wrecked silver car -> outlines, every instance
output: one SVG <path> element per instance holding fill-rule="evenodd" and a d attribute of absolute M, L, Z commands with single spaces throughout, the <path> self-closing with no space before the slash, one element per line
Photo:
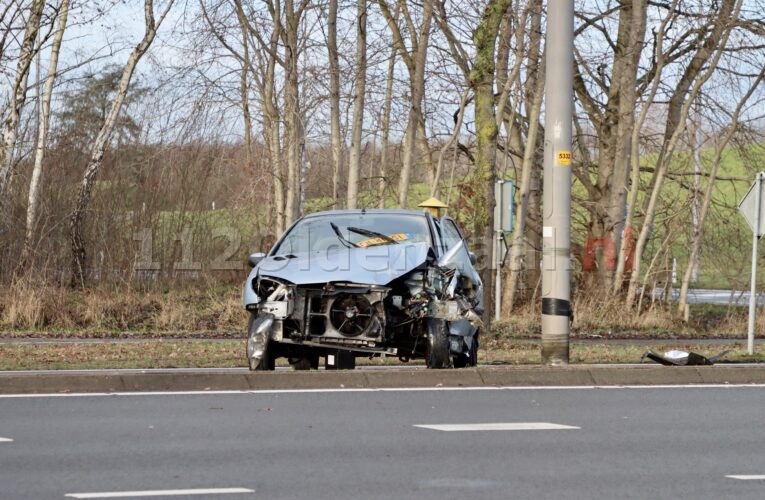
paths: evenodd
<path fill-rule="evenodd" d="M 483 285 L 474 267 L 475 260 L 455 222 L 447 217 L 435 218 L 430 213 L 405 210 L 362 209 L 322 212 L 306 215 L 293 224 L 267 254 L 255 253 L 248 258 L 252 269 L 243 288 L 243 304 L 249 315 L 247 354 L 250 370 L 273 370 L 276 358 L 285 357 L 295 369 L 318 368 L 320 358 L 324 356 L 326 368 L 354 369 L 356 357 L 397 356 L 401 361 L 424 359 L 429 368 L 463 367 L 476 365 L 481 323 Z"/>

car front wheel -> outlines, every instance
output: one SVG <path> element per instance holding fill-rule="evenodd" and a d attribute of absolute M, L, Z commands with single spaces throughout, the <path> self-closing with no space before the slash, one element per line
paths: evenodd
<path fill-rule="evenodd" d="M 447 368 L 451 367 L 451 358 L 449 346 L 449 335 L 447 322 L 445 320 L 433 318 L 428 318 L 426 321 L 428 340 L 428 347 L 426 359 L 428 368 Z"/>

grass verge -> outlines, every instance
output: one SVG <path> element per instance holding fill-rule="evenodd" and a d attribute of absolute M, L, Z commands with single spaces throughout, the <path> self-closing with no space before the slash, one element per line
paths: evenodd
<path fill-rule="evenodd" d="M 90 343 L 71 342 L 63 343 L 14 343 L 0 344 L 0 370 L 126 369 L 197 368 L 225 368 L 246 366 L 244 340 L 151 340 L 125 342 L 121 341 Z M 648 347 L 644 344 L 631 344 L 587 341 L 570 343 L 570 364 L 638 363 Z M 479 365 L 533 365 L 541 363 L 539 342 L 527 339 L 495 339 L 486 341 L 479 355 Z M 765 362 L 765 349 L 759 346 L 753 356 L 748 356 L 744 343 L 719 343 L 704 345 L 661 341 L 650 345 L 650 349 L 658 353 L 673 349 L 689 350 L 709 357 L 726 350 L 732 351 L 724 357 L 723 362 Z M 371 364 L 376 365 L 384 364 L 406 366 L 393 356 L 383 359 L 358 358 L 357 365 Z M 279 360 L 282 366 L 286 366 L 286 360 Z"/>
<path fill-rule="evenodd" d="M 239 287 L 229 285 L 207 286 L 153 286 L 145 289 L 127 284 L 114 284 L 84 291 L 22 281 L 0 290 L 0 336 L 14 341 L 0 343 L 0 370 L 128 368 L 176 368 L 245 367 L 244 342 L 247 314 L 242 308 Z M 747 308 L 698 305 L 692 307 L 690 321 L 680 320 L 670 304 L 652 303 L 643 312 L 625 311 L 623 304 L 580 294 L 575 301 L 575 317 L 571 329 L 570 363 L 636 363 L 649 347 L 658 353 L 673 349 L 692 350 L 708 357 L 730 349 L 726 362 L 765 362 L 765 349 L 758 349 L 754 356 L 748 356 L 742 340 L 747 329 Z M 483 364 L 541 364 L 539 308 L 537 304 L 520 308 L 482 335 L 482 349 L 478 361 Z M 765 331 L 765 315 L 758 313 L 756 331 Z M 396 358 L 370 361 L 400 364 Z M 698 343 L 698 339 L 718 339 L 717 343 Z M 74 341 L 102 339 L 99 343 Z"/>

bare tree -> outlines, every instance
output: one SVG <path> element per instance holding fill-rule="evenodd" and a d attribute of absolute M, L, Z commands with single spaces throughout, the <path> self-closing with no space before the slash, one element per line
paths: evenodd
<path fill-rule="evenodd" d="M 50 116 L 51 102 L 54 84 L 57 76 L 59 55 L 65 30 L 66 29 L 69 12 L 70 0 L 61 0 L 58 10 L 58 22 L 51 48 L 51 52 L 48 71 L 42 96 L 36 146 L 35 151 L 34 165 L 29 189 L 24 250 L 21 260 L 22 264 L 26 262 L 33 246 L 40 202 L 40 196 L 43 168 Z"/>
<path fill-rule="evenodd" d="M 42 14 L 45 4 L 44 0 L 33 0 L 29 6 L 14 79 L 11 90 L 11 97 L 8 114 L 3 124 L 2 131 L 2 143 L 0 143 L 0 207 L 5 205 L 6 192 L 13 174 L 13 150 L 16 144 L 19 122 L 22 108 L 25 104 L 28 86 L 28 79 L 32 61 L 36 52 L 35 42 L 39 31 Z"/>
<path fill-rule="evenodd" d="M 247 33 L 252 61 L 246 63 L 249 70 L 248 76 L 257 88 L 262 125 L 262 132 L 268 153 L 270 174 L 272 181 L 269 195 L 271 210 L 266 210 L 266 215 L 271 220 L 268 224 L 277 235 L 284 231 L 289 218 L 285 204 L 288 187 L 282 132 L 284 119 L 280 102 L 280 93 L 278 89 L 277 66 L 284 66 L 285 62 L 280 52 L 285 26 L 282 20 L 282 3 L 278 0 L 265 3 L 267 12 L 262 20 L 256 9 L 245 10 L 243 2 L 233 1 L 239 23 Z M 294 194 L 289 203 L 297 204 L 298 199 Z M 238 52 L 233 46 L 229 51 Z M 293 185 L 298 181 L 293 178 Z M 294 125 L 294 119 L 289 122 Z"/>
<path fill-rule="evenodd" d="M 640 277 L 642 254 L 652 227 L 659 195 L 667 172 L 679 140 L 685 129 L 686 120 L 691 106 L 704 84 L 714 73 L 721 56 L 726 48 L 728 40 L 737 22 L 741 6 L 741 0 L 724 0 L 720 5 L 719 15 L 709 16 L 707 29 L 699 32 L 692 57 L 669 100 L 667 118 L 664 134 L 664 140 L 652 181 L 651 189 L 643 208 L 645 218 L 636 243 L 635 252 L 635 266 L 630 279 L 626 300 L 628 304 L 632 304 L 636 295 Z"/>
<path fill-rule="evenodd" d="M 415 152 L 418 142 L 418 132 L 422 129 L 421 125 L 424 121 L 422 106 L 425 90 L 425 67 L 427 60 L 431 24 L 433 17 L 433 0 L 425 0 L 422 5 L 422 17 L 418 28 L 414 23 L 408 3 L 403 0 L 398 0 L 399 10 L 405 21 L 410 37 L 408 45 L 397 21 L 397 17 L 393 15 L 386 0 L 378 0 L 379 5 L 393 37 L 393 44 L 406 67 L 409 75 L 409 81 L 411 105 L 408 117 L 402 157 L 402 166 L 399 181 L 398 206 L 402 208 L 407 206 L 409 188 L 415 161 Z M 411 52 L 407 50 L 407 46 L 411 47 Z"/>
<path fill-rule="evenodd" d="M 473 32 L 476 54 L 470 73 L 470 83 L 475 96 L 475 115 L 477 147 L 471 182 L 474 187 L 474 196 L 470 202 L 473 209 L 473 227 L 474 235 L 480 235 L 484 242 L 492 241 L 493 229 L 494 188 L 496 176 L 497 138 L 499 129 L 495 112 L 494 88 L 495 70 L 495 44 L 499 28 L 506 11 L 511 4 L 511 0 L 489 0 L 483 10 L 481 19 Z M 492 316 L 493 308 L 490 300 L 487 306 L 488 316 Z M 490 285 L 484 295 L 488 296 L 494 288 Z M 491 283 L 492 279 L 485 279 L 486 283 Z"/>
<path fill-rule="evenodd" d="M 282 41 L 285 48 L 283 66 L 285 72 L 284 85 L 284 122 L 286 138 L 285 144 L 287 161 L 287 186 L 285 200 L 285 224 L 289 224 L 299 216 L 300 182 L 301 169 L 304 160 L 305 140 L 305 131 L 300 92 L 300 73 L 299 60 L 301 52 L 300 26 L 303 15 L 310 2 L 309 0 L 301 0 L 296 6 L 291 0 L 284 3 L 284 28 L 282 32 Z"/>
<path fill-rule="evenodd" d="M 433 181 L 430 191 L 430 196 L 438 198 L 440 195 L 440 181 L 443 169 L 443 165 L 447 155 L 448 150 L 454 148 L 459 139 L 459 135 L 463 125 L 465 112 L 469 96 L 469 91 L 464 91 L 460 99 L 459 106 L 455 114 L 454 126 L 451 134 L 447 141 L 441 147 Z"/>
<path fill-rule="evenodd" d="M 332 198 L 337 203 L 339 196 L 339 185 L 343 160 L 343 141 L 340 128 L 340 73 L 337 36 L 338 0 L 329 0 L 327 45 L 329 64 L 329 93 L 330 115 L 330 127 L 332 158 Z"/>
<path fill-rule="evenodd" d="M 240 74 L 240 97 L 244 127 L 245 157 L 245 162 L 248 168 L 253 168 L 253 150 L 252 127 L 252 118 L 250 110 L 249 81 L 249 77 L 251 70 L 250 47 L 248 32 L 248 25 L 240 3 L 237 3 L 236 13 L 241 33 L 242 52 L 240 60 L 242 68 Z"/>
<path fill-rule="evenodd" d="M 21 17 L 22 11 L 18 4 L 14 5 L 14 2 L 7 2 L 0 12 L 0 24 L 3 28 L 2 32 L 0 32 L 0 61 L 4 66 L 9 58 L 7 53 L 8 43 L 16 38 L 15 27 L 17 19 Z"/>
<path fill-rule="evenodd" d="M 83 228 L 85 224 L 87 211 L 96 178 L 102 168 L 104 153 L 121 110 L 123 103 L 128 92 L 133 74 L 140 59 L 147 52 L 153 41 L 159 28 L 173 4 L 174 0 L 168 0 L 158 18 L 155 17 L 153 0 L 144 0 L 144 10 L 145 32 L 143 38 L 130 54 L 122 72 L 118 90 L 108 114 L 91 148 L 90 160 L 84 172 L 80 189 L 70 221 L 70 235 L 72 255 L 72 269 L 71 286 L 84 288 L 86 284 L 86 246 L 83 236 Z"/>
<path fill-rule="evenodd" d="M 493 241 L 493 210 L 495 203 L 494 191 L 496 176 L 497 142 L 499 128 L 494 90 L 496 74 L 496 42 L 503 19 L 511 4 L 511 0 L 487 0 L 475 25 L 472 30 L 472 39 L 475 49 L 475 56 L 471 61 L 459 42 L 457 37 L 446 22 L 447 16 L 443 1 L 439 5 L 439 26 L 448 40 L 453 57 L 458 67 L 465 73 L 466 81 L 474 96 L 474 104 L 476 139 L 476 152 L 473 162 L 473 168 L 469 183 L 472 195 L 468 203 L 473 217 L 472 226 L 473 237 L 484 243 Z M 491 273 L 484 272 L 485 290 L 485 297 L 490 297 L 493 290 Z M 487 307 L 487 317 L 493 317 L 493 301 L 485 300 Z"/>
<path fill-rule="evenodd" d="M 253 73 L 261 73 L 253 76 L 259 83 L 260 100 L 263 113 L 263 126 L 268 148 L 273 179 L 273 203 L 275 215 L 274 230 L 278 235 L 285 230 L 287 225 L 285 206 L 286 179 L 282 152 L 281 123 L 282 119 L 278 99 L 276 75 L 276 66 L 279 61 L 278 49 L 283 29 L 280 14 L 280 5 L 277 1 L 271 9 L 273 25 L 268 40 L 263 40 L 260 36 L 257 28 L 250 28 L 251 33 L 258 37 L 261 49 L 258 55 L 260 64 L 258 68 L 253 68 Z"/>
<path fill-rule="evenodd" d="M 358 195 L 361 154 L 361 146 L 364 116 L 364 107 L 366 87 L 367 57 L 367 0 L 357 0 L 357 17 L 356 56 L 356 74 L 354 88 L 354 100 L 351 136 L 351 145 L 349 155 L 348 183 L 347 192 L 347 208 L 356 208 Z"/>
<path fill-rule="evenodd" d="M 667 27 L 675 19 L 678 0 L 674 0 L 667 10 L 666 15 L 653 30 L 654 45 L 652 77 L 649 83 L 645 85 L 648 89 L 647 95 L 643 99 L 641 111 L 635 121 L 630 140 L 630 187 L 627 206 L 631 208 L 626 211 L 624 228 L 632 228 L 635 214 L 634 208 L 637 204 L 638 196 L 640 192 L 640 134 L 657 95 L 667 58 L 664 45 Z M 622 289 L 627 258 L 627 253 L 633 249 L 633 232 L 625 229 L 620 239 L 618 258 L 612 286 L 612 293 L 616 294 Z"/>
<path fill-rule="evenodd" d="M 382 136 L 381 143 L 380 164 L 378 190 L 378 206 L 383 209 L 385 205 L 386 189 L 388 185 L 387 175 L 388 173 L 388 152 L 390 141 L 390 128 L 392 108 L 394 74 L 397 50 L 395 46 L 391 46 L 387 70 L 386 74 L 384 100 L 381 122 Z M 399 14 L 397 5 L 392 14 L 396 21 Z"/>
<path fill-rule="evenodd" d="M 765 77 L 765 68 L 763 68 L 758 76 L 754 80 L 747 91 L 731 114 L 730 124 L 716 148 L 709 175 L 705 194 L 697 215 L 698 228 L 692 233 L 691 250 L 681 285 L 680 294 L 678 301 L 678 313 L 685 316 L 686 321 L 688 320 L 687 307 L 688 292 L 694 269 L 697 265 L 703 234 L 704 222 L 710 206 L 714 184 L 721 162 L 723 152 L 739 129 L 739 120 L 742 110 L 754 93 Z"/>
<path fill-rule="evenodd" d="M 532 200 L 533 185 L 538 192 L 540 172 L 537 152 L 540 148 L 540 117 L 544 92 L 544 57 L 542 51 L 542 0 L 529 0 L 525 5 L 518 21 L 515 35 L 516 45 L 515 64 L 505 83 L 501 103 L 506 101 L 511 85 L 521 86 L 518 77 L 522 62 L 526 59 L 526 77 L 524 98 L 527 116 L 517 117 L 515 113 L 508 113 L 506 105 L 502 105 L 503 115 L 507 136 L 523 154 L 520 160 L 520 174 L 516 174 L 518 197 L 516 221 L 514 228 L 510 253 L 509 279 L 503 291 L 506 298 L 504 302 L 505 311 L 509 313 L 513 310 L 522 276 L 527 276 L 527 288 L 536 288 L 539 267 L 534 256 L 530 259 L 526 259 L 526 242 L 539 240 L 540 228 L 528 228 L 529 212 L 539 214 L 539 205 Z M 530 18 L 530 26 L 526 34 L 526 18 Z M 541 247 L 541 240 L 533 248 Z M 525 138 L 520 134 L 525 128 Z"/>
<path fill-rule="evenodd" d="M 618 26 L 615 40 L 612 45 L 610 76 L 607 72 L 605 59 L 598 61 L 577 51 L 575 75 L 575 92 L 591 122 L 597 130 L 598 141 L 597 174 L 593 183 L 591 173 L 584 169 L 574 169 L 577 180 L 586 188 L 590 202 L 586 205 L 590 213 L 588 237 L 598 241 L 607 238 L 619 242 L 624 219 L 631 135 L 633 128 L 639 62 L 645 37 L 646 23 L 646 0 L 628 0 L 610 8 L 618 14 Z M 585 274 L 590 286 L 601 286 L 610 291 L 613 270 L 606 263 L 601 254 L 597 254 L 600 258 L 597 265 L 598 272 L 597 279 L 592 279 L 592 273 Z M 612 11 L 607 10 L 591 19 L 584 19 L 579 32 L 610 16 Z M 595 84 L 589 87 L 583 76 L 586 72 Z M 605 105 L 600 105 L 600 99 L 605 99 Z"/>

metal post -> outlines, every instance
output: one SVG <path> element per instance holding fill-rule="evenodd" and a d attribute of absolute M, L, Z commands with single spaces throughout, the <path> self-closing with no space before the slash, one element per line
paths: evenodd
<path fill-rule="evenodd" d="M 756 277 L 758 246 L 758 242 L 760 234 L 760 217 L 761 193 L 762 181 L 765 176 L 765 172 L 759 172 L 756 177 L 755 196 L 754 224 L 752 245 L 751 274 L 750 299 L 749 308 L 747 345 L 749 355 L 753 355 L 754 347 L 755 313 L 756 307 Z"/>
<path fill-rule="evenodd" d="M 573 106 L 573 2 L 566 0 L 549 0 L 545 47 L 546 57 L 545 105 L 543 252 L 542 329 L 542 363 L 550 365 L 568 364 L 571 309 L 570 296 L 570 263 L 571 145 Z"/>
<path fill-rule="evenodd" d="M 497 230 L 496 235 L 495 256 L 496 254 L 495 264 L 496 268 L 495 285 L 495 321 L 500 321 L 501 317 L 501 309 L 502 279 L 501 275 L 502 253 L 503 249 L 502 244 L 502 232 Z"/>
<path fill-rule="evenodd" d="M 494 258 L 495 270 L 495 298 L 494 319 L 496 323 L 501 320 L 501 296 L 502 290 L 501 279 L 502 247 L 502 231 L 504 230 L 503 211 L 503 207 L 505 203 L 504 196 L 504 179 L 499 179 L 495 186 L 495 215 L 494 219 L 495 233 Z"/>

